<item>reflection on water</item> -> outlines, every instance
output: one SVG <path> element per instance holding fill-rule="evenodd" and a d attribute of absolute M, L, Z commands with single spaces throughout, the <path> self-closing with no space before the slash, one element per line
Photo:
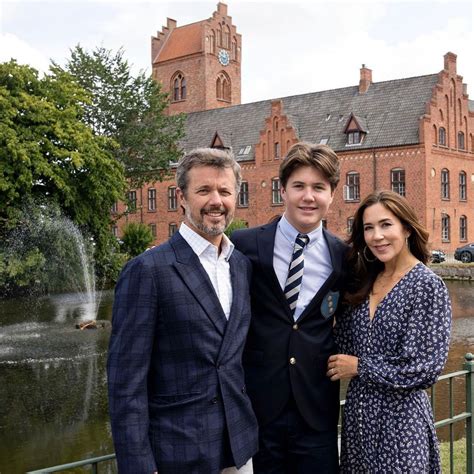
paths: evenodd
<path fill-rule="evenodd" d="M 0 301 L 0 474 L 13 474 L 110 453 L 113 449 L 107 411 L 107 399 L 105 367 L 110 325 L 98 330 L 77 330 L 74 325 L 79 321 L 90 318 L 92 307 L 77 294 L 64 294 L 43 298 Z M 474 285 L 466 282 L 447 282 L 454 310 L 453 334 L 446 372 L 458 371 L 462 366 L 465 353 L 474 351 Z M 436 418 L 441 419 L 449 414 L 448 387 L 446 383 L 437 387 Z M 97 293 L 98 319 L 110 321 L 113 292 Z M 465 382 L 460 378 L 454 382 L 454 391 L 461 395 L 456 396 L 455 414 L 465 410 Z M 114 472 L 113 462 L 102 466 L 100 472 Z M 445 438 L 449 433 L 447 428 L 437 432 Z M 461 425 L 455 429 L 455 436 L 461 436 Z"/>
<path fill-rule="evenodd" d="M 110 325 L 96 330 L 77 330 L 75 324 L 90 315 L 88 303 L 81 300 L 81 295 L 65 294 L 35 300 L 25 299 L 14 301 L 0 302 L 1 321 L 0 326 L 0 391 L 0 473 L 22 473 L 26 471 L 109 453 L 113 451 L 107 412 L 105 367 Z M 111 314 L 112 292 L 97 293 L 98 319 L 109 320 Z M 113 472 L 110 465 L 100 472 Z"/>

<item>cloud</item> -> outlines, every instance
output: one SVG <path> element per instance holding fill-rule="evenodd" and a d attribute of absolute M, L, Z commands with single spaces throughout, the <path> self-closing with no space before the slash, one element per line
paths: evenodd
<path fill-rule="evenodd" d="M 8 33 L 0 33 L 0 62 L 7 62 L 14 58 L 19 64 L 29 65 L 41 72 L 47 72 L 50 63 L 48 58 L 39 50 L 35 48 L 14 34 Z"/>

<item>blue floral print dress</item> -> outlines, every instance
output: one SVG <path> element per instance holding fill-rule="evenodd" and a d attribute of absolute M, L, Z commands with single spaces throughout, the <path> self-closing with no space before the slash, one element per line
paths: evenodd
<path fill-rule="evenodd" d="M 398 282 L 379 304 L 371 321 L 369 315 L 369 300 L 347 310 L 338 318 L 335 329 L 336 337 L 341 353 L 354 355 L 359 358 L 358 375 L 350 381 L 347 393 L 342 434 L 341 457 L 341 473 L 441 473 L 438 443 L 435 431 L 431 407 L 425 389 L 435 383 L 444 366 L 448 352 L 451 322 L 451 306 L 447 289 L 442 280 L 423 264 L 419 262 Z"/>

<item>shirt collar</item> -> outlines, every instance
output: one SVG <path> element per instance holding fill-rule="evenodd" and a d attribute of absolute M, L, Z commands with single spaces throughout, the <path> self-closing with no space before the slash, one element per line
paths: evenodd
<path fill-rule="evenodd" d="M 181 235 L 191 247 L 196 254 L 196 255 L 201 256 L 207 249 L 212 248 L 217 249 L 217 247 L 210 242 L 204 238 L 183 222 L 182 221 L 179 231 Z M 234 245 L 224 233 L 222 236 L 221 251 L 220 256 L 224 257 L 228 261 L 234 249 Z"/>
<path fill-rule="evenodd" d="M 284 214 L 280 220 L 278 226 L 283 235 L 291 244 L 293 246 L 297 236 L 300 232 L 293 227 L 289 222 Z M 308 247 L 310 247 L 316 243 L 320 239 L 322 235 L 323 229 L 322 223 L 320 223 L 318 227 L 309 233 L 305 234 L 309 237 Z"/>

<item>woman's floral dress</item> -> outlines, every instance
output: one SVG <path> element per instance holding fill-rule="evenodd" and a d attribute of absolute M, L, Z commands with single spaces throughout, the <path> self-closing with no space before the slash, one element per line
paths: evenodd
<path fill-rule="evenodd" d="M 444 366 L 448 352 L 451 322 L 451 306 L 447 289 L 442 280 L 423 264 L 418 262 L 395 286 L 378 305 L 373 320 L 369 319 L 369 300 L 347 310 L 338 318 L 335 331 L 340 353 L 355 355 L 359 358 L 358 376 L 351 380 L 347 393 L 342 434 L 341 459 L 341 473 L 441 473 L 437 438 L 435 432 L 431 407 L 425 389 L 435 383 Z"/>

